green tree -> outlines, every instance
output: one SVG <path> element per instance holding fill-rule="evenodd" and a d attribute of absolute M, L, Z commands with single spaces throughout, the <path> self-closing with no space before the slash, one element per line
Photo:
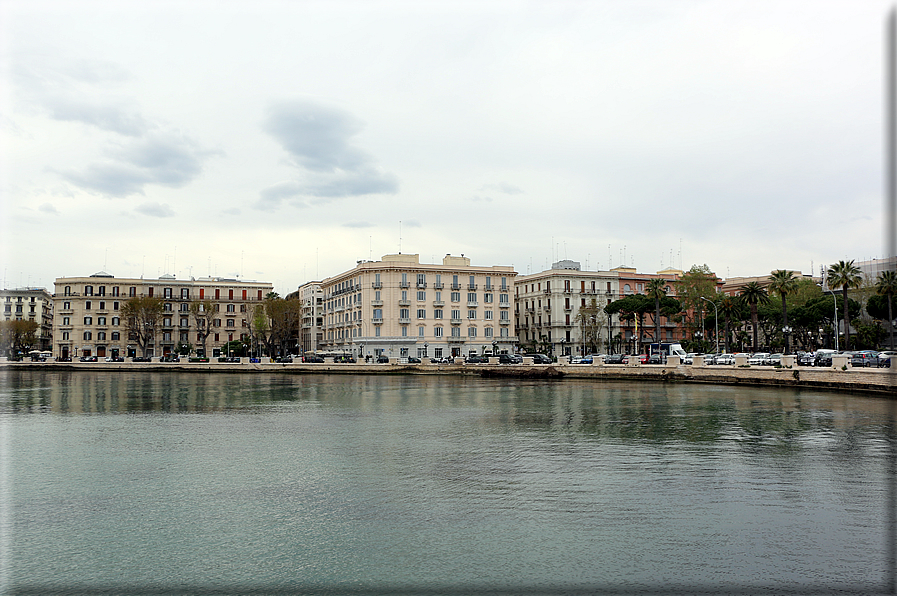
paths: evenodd
<path fill-rule="evenodd" d="M 213 330 L 213 326 L 215 313 L 215 306 L 212 300 L 206 299 L 191 301 L 189 308 L 195 322 L 197 337 L 201 344 L 202 348 L 202 355 L 208 357 L 207 346 L 207 339 Z"/>
<path fill-rule="evenodd" d="M 646 295 L 654 301 L 654 324 L 655 330 L 654 334 L 655 342 L 661 342 L 660 323 L 660 313 L 661 299 L 666 297 L 667 293 L 666 289 L 667 281 L 661 278 L 654 278 L 649 281 L 646 287 Z"/>
<path fill-rule="evenodd" d="M 717 308 L 718 312 L 723 316 L 725 323 L 725 339 L 724 343 L 726 353 L 730 352 L 730 323 L 732 319 L 741 320 L 742 306 L 737 299 L 727 295 L 725 295 L 720 298 Z"/>
<path fill-rule="evenodd" d="M 782 326 L 788 326 L 788 315 L 787 310 L 786 297 L 797 289 L 797 281 L 792 271 L 782 270 L 778 270 L 773 272 L 769 279 L 769 290 L 777 294 L 781 297 L 782 307 Z M 785 354 L 789 354 L 788 334 L 786 333 L 784 338 L 785 344 Z"/>
<path fill-rule="evenodd" d="M 122 305 L 121 313 L 126 325 L 129 336 L 135 339 L 145 358 L 148 354 L 148 348 L 155 336 L 155 331 L 163 312 L 163 300 L 157 297 L 147 296 L 140 296 L 127 299 Z"/>
<path fill-rule="evenodd" d="M 891 349 L 894 349 L 894 330 L 892 304 L 893 298 L 897 293 L 897 272 L 893 271 L 885 271 L 879 274 L 875 287 L 878 295 L 886 297 L 887 303 L 887 317 L 889 329 L 889 344 Z"/>
<path fill-rule="evenodd" d="M 603 326 L 603 317 L 601 317 L 601 309 L 595 297 L 592 297 L 588 305 L 580 307 L 573 322 L 579 327 L 582 344 L 582 354 L 593 353 L 597 350 L 600 343 L 600 337 Z"/>
<path fill-rule="evenodd" d="M 10 357 L 17 358 L 20 354 L 26 354 L 37 342 L 37 337 L 36 333 L 39 328 L 39 324 L 35 321 L 17 319 L 19 320 L 9 320 L 0 322 L 0 351 Z"/>
<path fill-rule="evenodd" d="M 675 282 L 676 296 L 680 303 L 684 322 L 693 332 L 700 327 L 700 320 L 697 313 L 702 313 L 704 305 L 702 297 L 712 301 L 717 297 L 717 277 L 705 264 L 700 266 L 694 265 Z"/>
<path fill-rule="evenodd" d="M 828 284 L 834 289 L 842 288 L 844 302 L 848 302 L 848 290 L 859 288 L 862 284 L 863 279 L 861 274 L 861 270 L 854 264 L 854 260 L 846 261 L 842 260 L 830 267 L 827 272 L 827 276 Z M 850 312 L 844 312 L 845 330 L 845 348 L 850 350 Z"/>
<path fill-rule="evenodd" d="M 640 349 L 643 338 L 643 332 L 644 328 L 643 321 L 644 314 L 650 310 L 653 304 L 651 300 L 646 296 L 642 294 L 632 294 L 611 302 L 604 309 L 606 314 L 610 315 L 615 314 L 620 314 L 621 321 L 628 320 L 637 320 L 639 333 L 638 340 Z"/>
<path fill-rule="evenodd" d="M 758 305 L 768 303 L 769 297 L 766 288 L 762 287 L 758 282 L 750 282 L 742 288 L 739 295 L 740 299 L 749 307 L 750 311 L 753 330 L 753 351 L 758 352 L 758 332 L 759 328 L 758 313 Z"/>

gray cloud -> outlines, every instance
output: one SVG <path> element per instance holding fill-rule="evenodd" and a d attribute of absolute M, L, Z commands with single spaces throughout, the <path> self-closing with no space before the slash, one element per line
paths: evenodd
<path fill-rule="evenodd" d="M 135 208 L 135 211 L 144 215 L 162 218 L 173 217 L 175 213 L 168 204 L 150 203 L 144 203 Z"/>
<path fill-rule="evenodd" d="M 92 103 L 88 101 L 63 97 L 48 97 L 44 104 L 52 118 L 61 121 L 73 121 L 94 126 L 101 129 L 127 136 L 138 136 L 146 132 L 149 126 L 141 115 L 133 113 L 128 113 L 124 107 L 119 105 Z"/>
<path fill-rule="evenodd" d="M 351 139 L 363 130 L 363 123 L 348 112 L 308 100 L 296 100 L 272 105 L 263 124 L 263 129 L 278 141 L 289 155 L 290 163 L 300 171 L 300 179 L 271 186 L 262 191 L 256 208 L 266 210 L 276 209 L 282 199 L 300 195 L 327 199 L 385 193 L 394 195 L 398 190 L 398 178 L 378 166 L 374 157 L 362 149 L 351 144 Z"/>
<path fill-rule="evenodd" d="M 209 156 L 221 153 L 201 149 L 191 139 L 172 133 L 156 132 L 108 147 L 103 160 L 89 165 L 85 170 L 80 172 L 69 171 L 61 173 L 64 179 L 84 189 L 115 197 L 123 197 L 133 194 L 144 194 L 144 186 L 152 184 L 176 188 L 182 187 L 197 177 L 202 172 L 202 161 Z"/>
<path fill-rule="evenodd" d="M 58 210 L 52 204 L 48 203 L 42 203 L 38 208 L 39 211 L 50 214 L 55 215 L 59 215 Z"/>

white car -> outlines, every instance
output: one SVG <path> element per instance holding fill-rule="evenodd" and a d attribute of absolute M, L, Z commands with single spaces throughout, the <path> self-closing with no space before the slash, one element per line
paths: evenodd
<path fill-rule="evenodd" d="M 748 360 L 748 365 L 764 365 L 765 361 L 771 354 L 759 352 L 753 354 Z"/>

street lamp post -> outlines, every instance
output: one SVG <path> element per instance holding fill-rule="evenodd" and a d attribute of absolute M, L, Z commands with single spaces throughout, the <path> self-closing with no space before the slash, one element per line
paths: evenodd
<path fill-rule="evenodd" d="M 701 299 L 710 303 L 714 306 L 715 312 L 715 328 L 716 348 L 715 353 L 719 355 L 719 349 L 718 326 L 718 309 L 716 303 L 702 296 Z"/>
<path fill-rule="evenodd" d="M 787 325 L 783 327 L 783 331 L 785 342 L 785 355 L 789 355 L 789 337 L 794 328 Z"/>
<path fill-rule="evenodd" d="M 835 348 L 836 352 L 840 351 L 839 348 L 839 331 L 838 324 L 837 301 L 837 297 L 836 293 L 832 290 L 827 290 L 823 289 L 823 292 L 832 294 L 833 298 L 834 306 L 834 314 L 833 329 L 835 344 Z M 844 306 L 847 308 L 847 305 Z"/>
<path fill-rule="evenodd" d="M 428 342 L 425 342 L 424 346 L 425 350 L 424 358 L 429 358 L 428 351 Z"/>

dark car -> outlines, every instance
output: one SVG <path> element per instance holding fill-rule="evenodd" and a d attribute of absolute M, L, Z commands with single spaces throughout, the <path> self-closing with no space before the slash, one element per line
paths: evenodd
<path fill-rule="evenodd" d="M 287 356 L 285 357 L 281 357 L 276 359 L 276 363 L 281 363 L 283 364 L 288 363 L 292 363 L 293 361 L 292 357 Z"/>
<path fill-rule="evenodd" d="M 535 354 L 530 354 L 526 356 L 533 357 L 533 364 L 552 364 L 552 360 L 546 355 L 537 353 Z"/>
<path fill-rule="evenodd" d="M 356 363 L 356 359 L 352 356 L 348 355 L 342 355 L 334 357 L 334 363 Z"/>
<path fill-rule="evenodd" d="M 832 350 L 820 350 L 816 352 L 814 359 L 814 367 L 832 367 L 832 356 L 836 353 Z"/>
<path fill-rule="evenodd" d="M 98 358 L 95 356 L 84 356 L 80 358 L 81 363 L 82 362 L 97 362 Z"/>
<path fill-rule="evenodd" d="M 147 357 L 133 357 L 131 362 L 151 362 L 151 358 Z"/>
<path fill-rule="evenodd" d="M 516 362 L 512 355 L 507 354 L 501 354 L 498 356 L 499 360 L 499 364 L 515 364 Z"/>
<path fill-rule="evenodd" d="M 877 352 L 872 350 L 862 350 L 854 353 L 850 360 L 851 367 L 879 367 L 880 360 Z"/>
<path fill-rule="evenodd" d="M 480 356 L 479 356 L 473 355 L 475 356 L 470 356 L 464 361 L 468 364 L 472 364 L 485 363 L 488 361 L 486 359 Z"/>
<path fill-rule="evenodd" d="M 302 361 L 305 363 L 324 363 L 324 358 L 319 356 L 313 355 L 309 356 L 305 356 Z"/>
<path fill-rule="evenodd" d="M 651 354 L 648 359 L 648 364 L 664 364 L 664 358 L 662 354 Z"/>
<path fill-rule="evenodd" d="M 180 360 L 179 356 L 173 355 L 167 355 L 169 356 L 164 356 L 159 360 L 162 362 L 179 362 Z"/>
<path fill-rule="evenodd" d="M 627 361 L 627 356 L 623 354 L 611 354 L 606 356 L 604 360 L 605 364 L 625 364 Z"/>
<path fill-rule="evenodd" d="M 379 364 L 384 363 L 389 363 L 389 357 L 385 355 L 380 355 L 377 359 L 377 363 Z"/>
<path fill-rule="evenodd" d="M 218 358 L 218 362 L 227 363 L 240 363 L 241 359 L 240 357 L 230 356 L 231 357 L 225 356 L 223 356 Z"/>
<path fill-rule="evenodd" d="M 410 364 L 420 364 L 421 362 L 420 358 L 414 357 L 408 357 L 407 359 L 407 363 Z"/>

